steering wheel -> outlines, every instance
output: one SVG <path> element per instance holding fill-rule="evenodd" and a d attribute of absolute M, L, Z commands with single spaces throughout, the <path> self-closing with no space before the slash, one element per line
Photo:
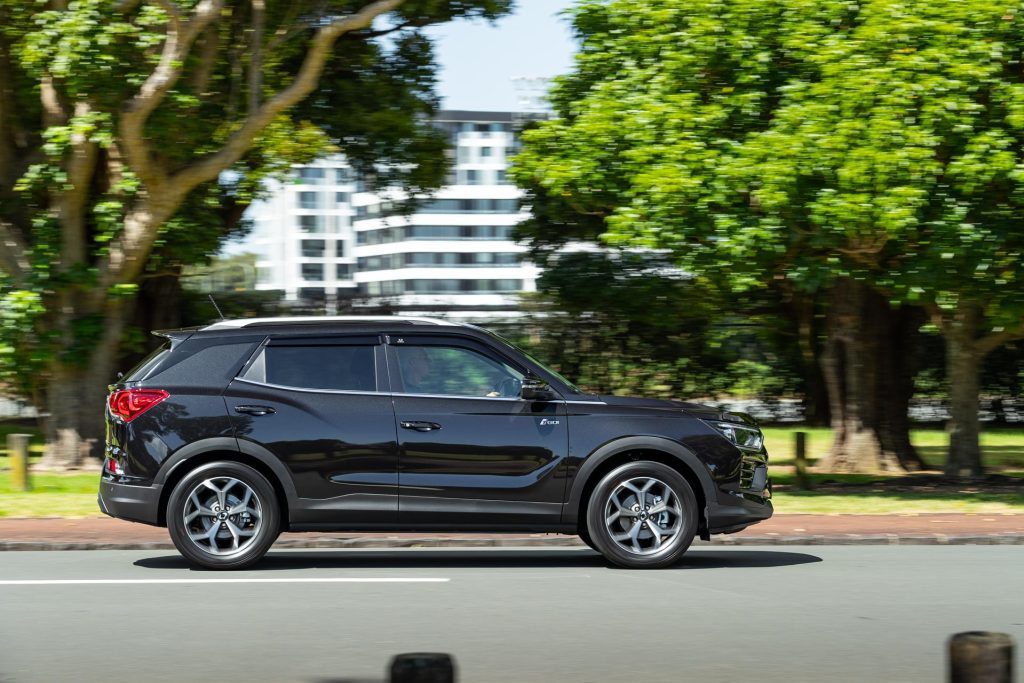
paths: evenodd
<path fill-rule="evenodd" d="M 521 381 L 513 377 L 505 377 L 495 386 L 494 391 L 499 397 L 510 398 L 519 396 L 521 389 Z"/>

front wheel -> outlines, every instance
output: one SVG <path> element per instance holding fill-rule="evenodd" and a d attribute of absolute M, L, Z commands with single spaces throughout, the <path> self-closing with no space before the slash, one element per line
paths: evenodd
<path fill-rule="evenodd" d="M 673 565 L 690 546 L 697 530 L 697 501 L 691 486 L 678 471 L 661 463 L 649 461 L 635 461 L 618 467 L 607 474 L 592 492 L 587 509 L 587 529 L 597 549 L 612 563 L 627 568 L 659 568 Z"/>
<path fill-rule="evenodd" d="M 220 570 L 245 568 L 259 561 L 267 552 L 280 533 L 279 506 L 272 486 L 259 471 L 241 463 L 224 461 L 206 464 L 186 475 L 174 488 L 168 501 L 166 516 L 170 536 L 178 551 L 189 561 L 204 568 Z"/>

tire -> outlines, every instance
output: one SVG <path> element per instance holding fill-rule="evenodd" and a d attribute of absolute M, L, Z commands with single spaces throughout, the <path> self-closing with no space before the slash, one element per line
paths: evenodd
<path fill-rule="evenodd" d="M 581 525 L 578 529 L 578 533 L 577 534 L 582 541 L 589 547 L 599 553 L 602 551 L 596 546 L 587 529 L 585 526 Z"/>
<path fill-rule="evenodd" d="M 201 466 L 189 473 L 174 487 L 167 504 L 166 517 L 171 540 L 184 558 L 194 565 L 213 570 L 232 570 L 246 568 L 258 562 L 268 551 L 280 532 L 280 507 L 272 486 L 262 474 L 245 464 L 228 461 L 218 461 Z"/>
<path fill-rule="evenodd" d="M 691 545 L 698 526 L 698 516 L 696 496 L 686 479 L 676 470 L 659 462 L 636 461 L 619 466 L 603 477 L 591 494 L 587 507 L 587 529 L 597 549 L 610 562 L 624 568 L 662 568 L 675 564 Z"/>

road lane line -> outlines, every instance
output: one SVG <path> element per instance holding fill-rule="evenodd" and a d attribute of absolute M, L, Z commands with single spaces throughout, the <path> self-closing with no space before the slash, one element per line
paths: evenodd
<path fill-rule="evenodd" d="M 349 577 L 330 577 L 316 578 L 294 577 L 292 578 L 260 578 L 182 579 L 44 579 L 22 580 L 0 580 L 0 586 L 65 585 L 109 585 L 158 584 L 247 584 L 270 583 L 447 583 L 450 578 L 396 578 L 374 577 L 365 578 Z"/>

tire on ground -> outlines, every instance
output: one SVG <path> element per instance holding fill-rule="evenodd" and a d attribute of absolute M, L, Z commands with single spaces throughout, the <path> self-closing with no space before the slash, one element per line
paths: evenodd
<path fill-rule="evenodd" d="M 697 499 L 688 481 L 676 470 L 662 463 L 653 461 L 633 461 L 617 467 L 604 476 L 593 490 L 587 504 L 586 521 L 587 531 L 596 548 L 610 563 L 627 568 L 662 568 L 675 564 L 690 546 L 698 528 L 698 514 Z M 681 511 L 680 530 L 656 552 L 643 555 L 625 550 L 614 540 L 605 522 L 605 510 L 610 496 L 621 483 L 640 477 L 651 477 L 667 484 L 679 499 Z"/>
<path fill-rule="evenodd" d="M 221 570 L 243 569 L 256 563 L 266 554 L 280 533 L 281 527 L 280 504 L 272 486 L 262 474 L 248 465 L 231 461 L 218 461 L 203 465 L 185 475 L 174 488 L 168 500 L 166 514 L 168 530 L 172 541 L 177 549 L 189 562 L 208 569 Z M 236 479 L 250 488 L 257 499 L 262 513 L 260 526 L 249 543 L 242 546 L 238 551 L 216 554 L 203 550 L 191 539 L 184 517 L 186 505 L 192 492 L 207 479 L 224 478 Z"/>

